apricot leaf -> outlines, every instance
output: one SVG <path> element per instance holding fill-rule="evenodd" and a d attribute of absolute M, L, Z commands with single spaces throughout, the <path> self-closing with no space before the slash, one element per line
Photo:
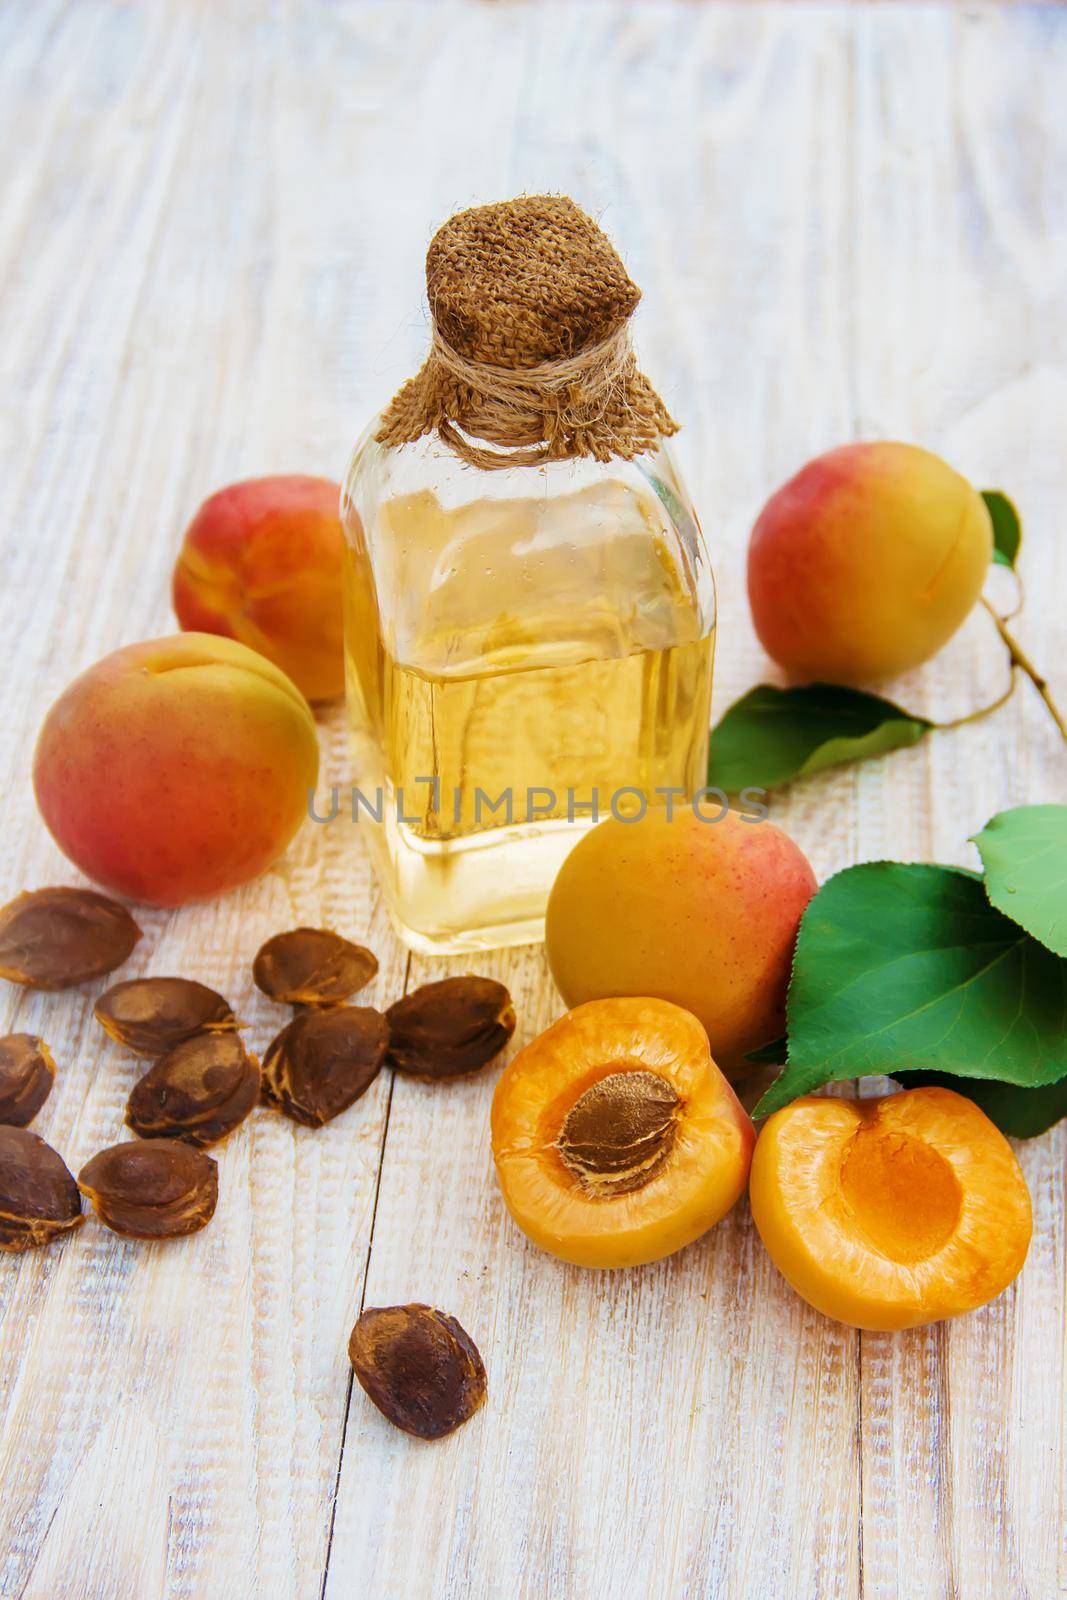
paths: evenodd
<path fill-rule="evenodd" d="M 943 866 L 881 862 L 850 867 L 827 881 L 811 901 L 801 921 L 787 1005 L 788 1064 L 755 1108 L 761 1117 L 827 1082 L 917 1069 L 1033 1087 L 1053 1083 L 1067 1075 L 1067 965 L 990 904 L 978 874 Z"/>
<path fill-rule="evenodd" d="M 984 865 L 987 896 L 994 906 L 1059 956 L 1067 956 L 1067 806 L 1051 804 L 1022 806 L 996 814 L 974 840 Z"/>
<path fill-rule="evenodd" d="M 1008 496 L 999 490 L 985 490 L 981 493 L 992 520 L 994 545 L 993 560 L 996 564 L 1014 568 L 1022 537 L 1021 521 L 1015 506 Z"/>
<path fill-rule="evenodd" d="M 1037 1137 L 1067 1115 L 1067 1078 L 1037 1088 L 1028 1088 L 1006 1083 L 969 1080 L 943 1073 L 903 1072 L 895 1075 L 902 1087 L 909 1088 L 930 1084 L 951 1088 L 973 1100 L 1006 1135 L 1021 1139 Z"/>
<path fill-rule="evenodd" d="M 784 689 L 769 685 L 758 685 L 729 708 L 711 734 L 708 784 L 727 793 L 738 793 L 746 787 L 772 788 L 841 763 L 862 760 L 917 743 L 934 726 L 926 719 L 914 716 L 880 696 L 853 689 L 820 683 Z"/>

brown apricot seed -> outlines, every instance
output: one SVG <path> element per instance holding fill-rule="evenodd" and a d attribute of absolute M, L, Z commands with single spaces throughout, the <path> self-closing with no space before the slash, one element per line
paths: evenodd
<path fill-rule="evenodd" d="M 647 1070 L 618 1071 L 599 1079 L 579 1097 L 564 1119 L 556 1143 L 561 1160 L 590 1193 L 612 1196 L 636 1190 L 648 1182 L 668 1155 L 673 1144 L 682 1103 L 673 1085 L 658 1073 Z"/>
<path fill-rule="evenodd" d="M 349 1357 L 357 1379 L 373 1403 L 393 1426 L 427 1440 L 440 1438 L 458 1429 L 486 1402 L 487 1386 L 485 1367 L 472 1339 L 455 1319 L 424 1304 L 365 1309 L 354 1326 L 349 1340 Z"/>
<path fill-rule="evenodd" d="M 125 907 L 95 891 L 77 888 L 56 887 L 24 892 L 0 909 L 0 977 L 30 987 L 56 991 L 107 974 L 126 961 L 141 936 L 141 930 Z"/>
<path fill-rule="evenodd" d="M 217 1163 L 201 1150 L 175 1139 L 160 1139 L 148 1141 L 135 1140 L 113 1146 L 96 1154 L 79 1173 L 77 1185 L 92 1204 L 100 1221 L 125 1238 L 160 1240 L 193 1234 L 207 1225 L 215 1211 L 218 1189 Z"/>
<path fill-rule="evenodd" d="M 200 1032 L 236 1030 L 238 1022 L 228 1001 L 205 984 L 179 977 L 147 977 L 123 981 L 110 987 L 94 1004 L 94 1016 L 111 1038 L 135 1054 L 156 1058 Z"/>
<path fill-rule="evenodd" d="M 54 1082 L 55 1064 L 47 1045 L 39 1037 L 26 1033 L 14 1033 L 0 1039 L 0 1123 L 23 1128 L 30 1123 L 47 1099 Z"/>
<path fill-rule="evenodd" d="M 159 1060 L 135 1085 L 127 1101 L 126 1124 L 143 1139 L 176 1138 L 201 1147 L 212 1145 L 234 1131 L 258 1102 L 261 1084 L 259 1063 L 247 1053 L 240 1038 L 233 1032 L 206 1032 L 181 1042 Z"/>
<path fill-rule="evenodd" d="M 295 1121 L 309 1127 L 321 1127 L 359 1100 L 375 1079 L 385 1059 L 389 1036 L 386 1018 L 374 1008 L 345 1006 L 303 1012 L 282 1030 L 268 1048 L 263 1062 L 262 1098 Z"/>
<path fill-rule="evenodd" d="M 516 1019 L 508 989 L 497 981 L 467 974 L 425 984 L 389 1007 L 386 1014 L 391 1033 L 387 1061 L 398 1070 L 427 1080 L 463 1075 L 485 1066 L 504 1049 L 515 1029 Z"/>
<path fill-rule="evenodd" d="M 330 930 L 300 927 L 272 937 L 258 951 L 253 964 L 253 978 L 258 988 L 274 1001 L 304 1006 L 328 1006 L 341 1003 L 368 983 L 378 971 L 378 960 L 369 949 L 351 942 Z"/>
<path fill-rule="evenodd" d="M 41 1138 L 24 1127 L 0 1125 L 0 1251 L 13 1253 L 48 1244 L 55 1238 L 78 1227 L 84 1221 L 77 1184 L 59 1154 Z"/>

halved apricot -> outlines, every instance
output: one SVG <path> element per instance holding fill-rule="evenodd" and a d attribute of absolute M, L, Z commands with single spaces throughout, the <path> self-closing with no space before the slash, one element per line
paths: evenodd
<path fill-rule="evenodd" d="M 1032 1231 L 1031 1201 L 1025 1179 L 1007 1139 L 971 1100 L 942 1087 L 923 1087 L 864 1102 L 803 1096 L 770 1117 L 761 1131 L 752 1162 L 750 1196 L 753 1218 L 772 1260 L 797 1293 L 824 1314 L 862 1329 L 888 1331 L 932 1322 L 977 1308 L 1003 1291 L 1023 1267 Z"/>
<path fill-rule="evenodd" d="M 535 1243 L 563 1260 L 590 1267 L 617 1267 L 649 1262 L 670 1254 L 701 1236 L 733 1206 L 745 1187 L 755 1136 L 750 1120 L 712 1058 L 707 1036 L 698 1019 L 678 1006 L 652 998 L 630 997 L 591 1001 L 569 1012 L 516 1055 L 498 1082 L 492 1107 L 492 1144 L 499 1182 L 511 1216 Z"/>

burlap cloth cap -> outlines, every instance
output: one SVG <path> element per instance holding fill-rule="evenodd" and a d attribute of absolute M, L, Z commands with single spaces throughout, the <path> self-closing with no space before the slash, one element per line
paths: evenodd
<path fill-rule="evenodd" d="M 386 445 L 401 445 L 436 431 L 465 461 L 490 469 L 587 456 L 604 462 L 616 456 L 630 459 L 678 430 L 656 392 L 637 369 L 627 323 L 641 296 L 606 235 L 567 197 L 532 196 L 466 210 L 451 218 L 432 238 L 426 261 L 427 292 L 433 323 L 432 349 L 421 371 L 401 388 L 386 410 L 376 437 Z M 472 439 L 487 441 L 496 449 L 481 449 Z"/>

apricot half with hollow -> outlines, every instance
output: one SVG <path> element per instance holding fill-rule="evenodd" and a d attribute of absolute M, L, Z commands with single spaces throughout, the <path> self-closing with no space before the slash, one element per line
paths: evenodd
<path fill-rule="evenodd" d="M 936 1321 L 975 1309 L 1001 1293 L 1019 1273 L 1026 1258 L 1032 1227 L 1030 1196 L 1021 1170 L 1007 1139 L 971 1100 L 942 1087 L 921 1087 L 871 1101 L 803 1096 L 770 1117 L 761 1131 L 752 1163 L 750 1196 L 753 1218 L 772 1260 L 797 1293 L 824 1314 L 864 1330 L 891 1331 Z"/>
<path fill-rule="evenodd" d="M 566 1261 L 593 1267 L 627 1267 L 665 1257 L 700 1237 L 732 1207 L 745 1187 L 755 1135 L 751 1122 L 713 1060 L 706 1033 L 696 1017 L 673 1004 L 644 996 L 592 1001 L 568 1013 L 514 1056 L 498 1083 L 492 1107 L 492 1144 L 499 1182 L 511 1216 L 537 1245 Z"/>

